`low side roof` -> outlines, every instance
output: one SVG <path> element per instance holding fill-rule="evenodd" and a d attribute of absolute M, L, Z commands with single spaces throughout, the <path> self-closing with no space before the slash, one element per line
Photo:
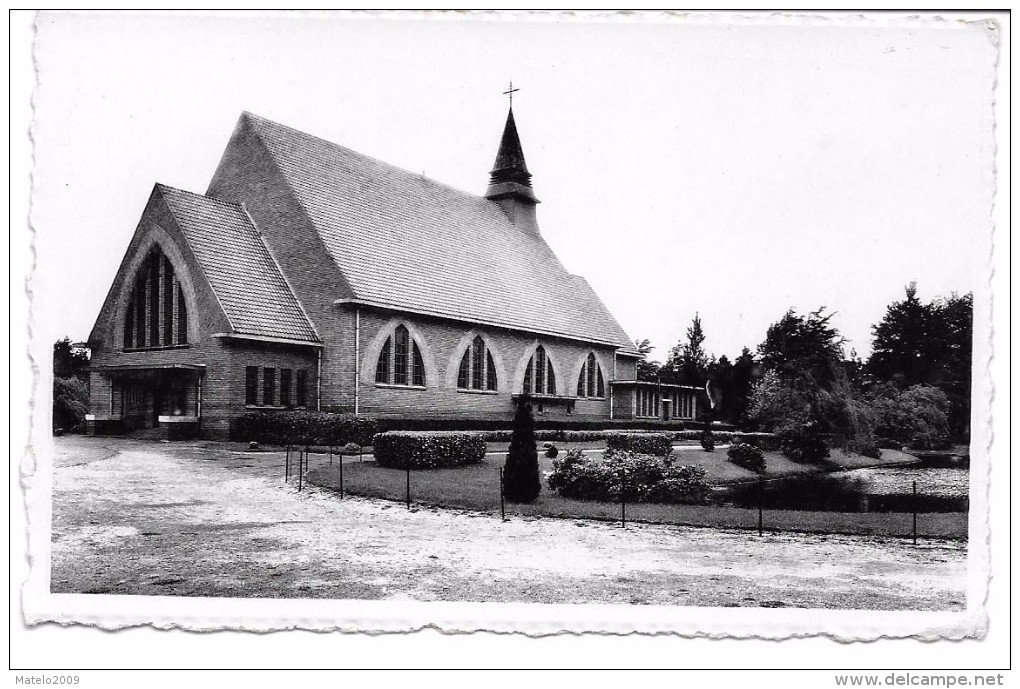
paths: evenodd
<path fill-rule="evenodd" d="M 629 338 L 586 281 L 568 273 L 542 237 L 513 226 L 497 204 L 260 117 L 244 113 L 241 124 L 251 126 L 269 152 L 322 239 L 327 251 L 349 282 L 357 300 L 384 307 L 411 311 L 634 349 Z"/>
<path fill-rule="evenodd" d="M 318 337 L 261 236 L 242 206 L 162 185 L 156 185 L 187 241 L 230 322 L 235 333 L 256 336 L 318 342 Z"/>

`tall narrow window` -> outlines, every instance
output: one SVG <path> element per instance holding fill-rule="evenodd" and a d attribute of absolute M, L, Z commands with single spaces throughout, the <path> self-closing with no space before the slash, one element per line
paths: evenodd
<path fill-rule="evenodd" d="M 497 379 L 492 356 L 482 336 L 476 336 L 463 354 L 458 371 L 458 389 L 484 390 L 496 391 L 497 387 Z"/>
<path fill-rule="evenodd" d="M 134 346 L 137 348 L 143 348 L 147 346 L 145 335 L 146 331 L 145 324 L 145 283 L 140 274 L 135 289 L 135 339 Z"/>
<path fill-rule="evenodd" d="M 492 391 L 497 391 L 497 376 L 494 361 L 490 351 L 486 351 L 486 358 L 487 363 L 486 368 L 486 389 Z"/>
<path fill-rule="evenodd" d="M 174 304 L 176 293 L 174 286 L 174 274 L 172 266 L 168 258 L 164 256 L 162 264 L 162 284 L 161 288 L 162 306 L 162 340 L 164 344 L 169 345 L 176 344 L 173 337 L 174 317 Z"/>
<path fill-rule="evenodd" d="M 148 299 L 149 333 L 147 340 L 150 346 L 159 346 L 163 344 L 160 338 L 160 306 L 161 302 L 159 294 L 160 283 L 159 272 L 160 256 L 158 252 L 154 252 L 150 258 L 149 263 L 147 291 Z"/>
<path fill-rule="evenodd" d="M 402 325 L 397 327 L 395 331 L 394 344 L 393 383 L 396 385 L 408 385 L 408 379 L 409 334 L 407 328 Z"/>
<path fill-rule="evenodd" d="M 385 342 L 380 353 L 377 363 L 375 379 L 377 383 L 389 383 L 390 363 L 392 342 L 392 338 L 388 337 Z"/>
<path fill-rule="evenodd" d="M 134 324 L 135 310 L 132 303 L 128 307 L 125 320 L 123 335 L 123 346 L 125 349 L 129 349 L 133 347 L 134 332 Z"/>
<path fill-rule="evenodd" d="M 276 396 L 276 369 L 271 367 L 266 367 L 263 371 L 263 405 L 268 406 L 275 406 Z"/>
<path fill-rule="evenodd" d="M 291 395 L 292 369 L 285 368 L 280 370 L 280 405 L 286 407 L 291 407 Z"/>
<path fill-rule="evenodd" d="M 593 352 L 588 355 L 582 366 L 577 385 L 577 395 L 580 397 L 599 398 L 605 398 L 605 384 L 601 368 Z"/>
<path fill-rule="evenodd" d="M 182 288 L 178 284 L 177 296 L 178 306 L 177 335 L 176 344 L 187 344 L 188 340 L 188 315 Z"/>
<path fill-rule="evenodd" d="M 469 351 L 464 354 L 461 360 L 458 371 L 458 378 L 457 387 L 461 389 L 466 389 L 470 388 L 470 368 L 471 360 Z"/>
<path fill-rule="evenodd" d="M 411 336 L 407 327 L 399 324 L 385 340 L 377 361 L 375 382 L 381 384 L 424 387 L 426 383 L 425 365 L 419 344 Z"/>
<path fill-rule="evenodd" d="M 245 370 L 245 405 L 258 405 L 258 367 L 254 366 L 247 366 Z"/>
<path fill-rule="evenodd" d="M 301 369 L 296 372 L 295 401 L 295 405 L 298 407 L 307 407 L 307 372 L 305 369 Z"/>
<path fill-rule="evenodd" d="M 418 344 L 412 340 L 412 350 L 413 354 L 412 365 L 412 385 L 423 387 L 425 386 L 425 370 L 423 358 Z"/>
<path fill-rule="evenodd" d="M 472 373 L 471 388 L 476 389 L 482 389 L 484 386 L 485 345 L 481 337 L 476 337 L 473 342 L 471 347 L 472 357 Z"/>
<path fill-rule="evenodd" d="M 546 371 L 546 357 L 544 348 L 540 345 L 536 350 L 534 355 L 535 365 L 535 386 L 534 388 L 536 393 L 542 393 L 545 391 Z"/>
<path fill-rule="evenodd" d="M 539 345 L 529 361 L 526 371 L 523 389 L 525 393 L 556 395 L 556 380 L 554 368 L 543 346 Z"/>

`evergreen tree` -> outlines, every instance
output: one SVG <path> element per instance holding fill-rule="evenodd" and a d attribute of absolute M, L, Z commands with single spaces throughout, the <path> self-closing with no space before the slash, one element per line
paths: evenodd
<path fill-rule="evenodd" d="M 918 299 L 916 282 L 911 282 L 905 289 L 905 299 L 889 306 L 882 321 L 873 327 L 873 336 L 872 354 L 867 364 L 867 371 L 876 381 L 891 381 L 905 387 L 929 381 L 932 362 L 932 344 L 929 340 L 929 332 L 932 328 L 932 310 Z"/>
<path fill-rule="evenodd" d="M 532 503 L 538 496 L 541 489 L 534 423 L 530 399 L 525 395 L 519 399 L 514 419 L 511 439 L 507 458 L 504 467 L 504 493 L 507 500 L 516 503 Z"/>
<path fill-rule="evenodd" d="M 686 332 L 686 339 L 679 342 L 670 350 L 669 365 L 669 372 L 675 376 L 675 381 L 686 385 L 703 386 L 708 378 L 707 371 L 709 359 L 703 347 L 705 337 L 700 320 L 700 316 L 697 312 Z"/>

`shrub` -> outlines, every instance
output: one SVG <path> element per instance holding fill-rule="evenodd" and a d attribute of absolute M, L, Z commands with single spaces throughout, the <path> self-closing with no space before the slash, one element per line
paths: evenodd
<path fill-rule="evenodd" d="M 660 481 L 650 487 L 646 498 L 648 502 L 675 504 L 704 504 L 708 503 L 709 486 L 705 479 L 706 471 L 703 467 L 692 465 L 680 465 L 671 467 L 667 475 Z"/>
<path fill-rule="evenodd" d="M 545 457 L 552 459 L 557 457 L 559 453 L 558 448 L 554 445 L 550 444 L 545 450 Z"/>
<path fill-rule="evenodd" d="M 714 452 L 715 446 L 715 439 L 712 430 L 707 426 L 702 432 L 700 438 L 700 443 L 704 451 L 709 452 Z"/>
<path fill-rule="evenodd" d="M 504 467 L 504 495 L 511 503 L 531 503 L 537 498 L 541 490 L 534 424 L 530 400 L 525 396 L 518 401 L 514 422 L 514 426 L 507 457 Z"/>
<path fill-rule="evenodd" d="M 644 454 L 664 456 L 670 453 L 672 449 L 672 444 L 669 435 L 662 433 L 632 433 L 612 432 L 606 434 L 607 448 L 615 450 Z"/>
<path fill-rule="evenodd" d="M 53 430 L 72 431 L 81 430 L 85 424 L 85 416 L 89 411 L 90 396 L 87 383 L 80 378 L 76 377 L 63 378 L 55 377 L 53 383 L 53 399 L 52 420 Z"/>
<path fill-rule="evenodd" d="M 829 456 L 829 449 L 815 423 L 809 423 L 785 429 L 779 433 L 781 452 L 793 461 L 807 463 L 813 463 L 820 462 Z"/>
<path fill-rule="evenodd" d="M 705 504 L 710 489 L 705 480 L 705 470 L 701 467 L 674 464 L 672 454 L 663 457 L 608 450 L 602 459 L 586 456 L 579 450 L 570 450 L 562 459 L 553 461 L 553 470 L 546 479 L 549 487 L 563 497 L 581 500 L 618 502 L 625 490 L 626 499 L 631 502 L 654 502 L 688 504 Z"/>
<path fill-rule="evenodd" d="M 427 469 L 451 467 L 481 462 L 485 455 L 485 443 L 480 434 L 473 432 L 388 431 L 376 435 L 373 440 L 375 460 L 383 467 L 406 469 Z"/>
<path fill-rule="evenodd" d="M 231 426 L 231 437 L 235 440 L 274 445 L 342 445 L 352 442 L 362 446 L 370 445 L 377 430 L 376 422 L 369 418 L 325 412 L 279 411 L 262 411 L 248 413 L 234 419 Z"/>
<path fill-rule="evenodd" d="M 729 440 L 734 443 L 745 443 L 754 446 L 763 451 L 770 452 L 780 451 L 780 441 L 778 436 L 774 433 L 750 432 L 728 434 L 716 433 L 715 436 L 721 440 L 724 440 L 718 436 L 729 435 Z"/>
<path fill-rule="evenodd" d="M 766 462 L 762 450 L 755 446 L 747 443 L 739 442 L 734 442 L 727 451 L 729 461 L 739 466 L 755 472 L 763 475 L 766 471 Z"/>

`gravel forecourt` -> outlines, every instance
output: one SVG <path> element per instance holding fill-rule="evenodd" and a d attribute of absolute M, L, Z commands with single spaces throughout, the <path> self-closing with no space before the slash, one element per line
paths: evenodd
<path fill-rule="evenodd" d="M 601 603 L 910 610 L 964 610 L 967 542 L 927 540 L 916 546 L 903 539 L 799 534 L 758 534 L 746 531 L 639 524 L 626 525 L 579 520 L 515 517 L 505 522 L 485 514 L 430 508 L 406 509 L 401 503 L 338 496 L 333 492 L 283 483 L 283 453 L 231 451 L 227 444 L 158 442 L 69 436 L 55 438 L 51 588 L 54 593 L 106 593 L 152 595 L 444 600 L 557 603 Z"/>

